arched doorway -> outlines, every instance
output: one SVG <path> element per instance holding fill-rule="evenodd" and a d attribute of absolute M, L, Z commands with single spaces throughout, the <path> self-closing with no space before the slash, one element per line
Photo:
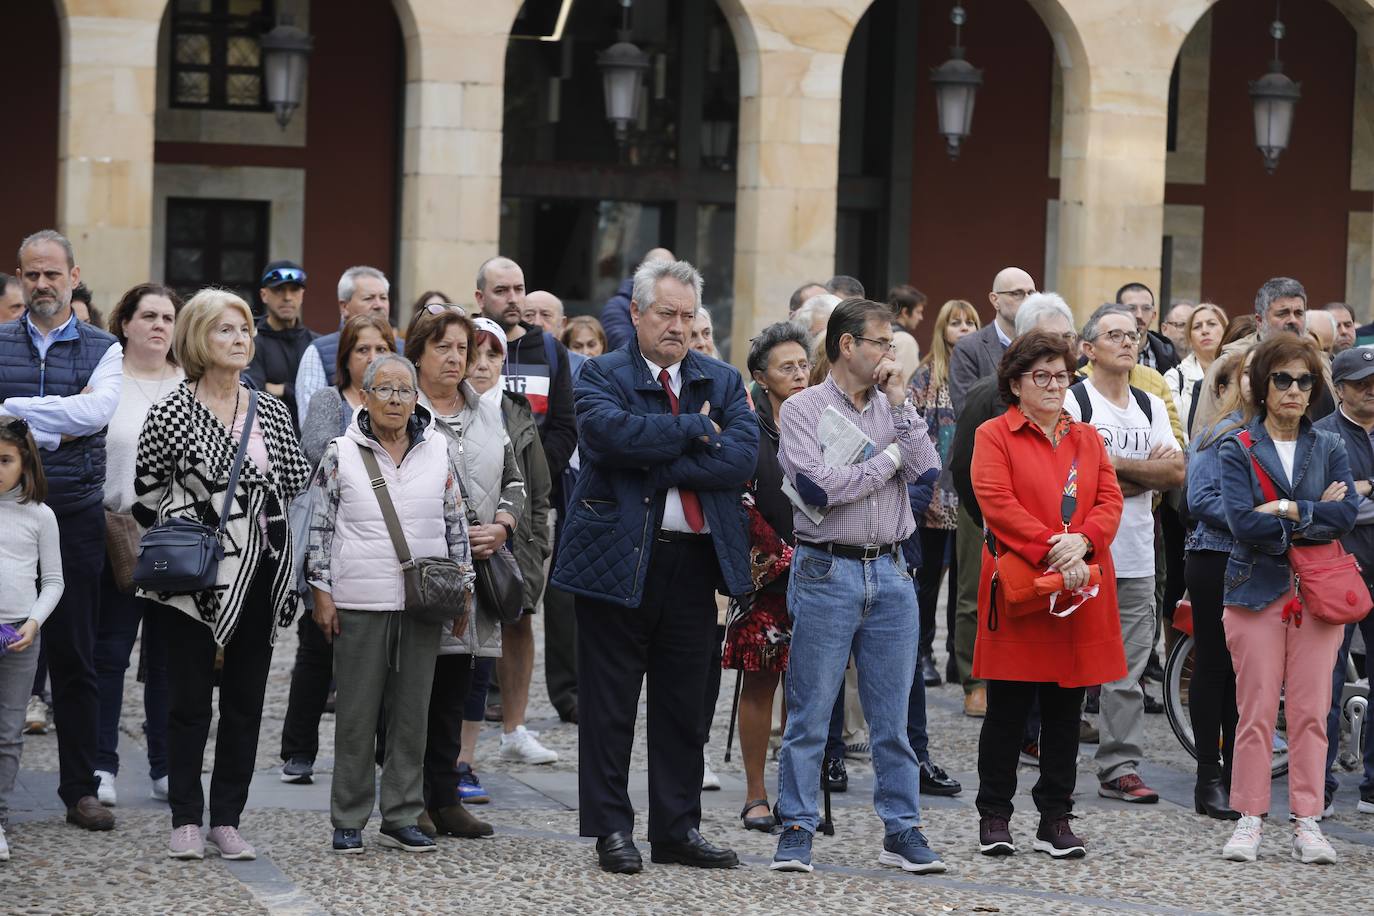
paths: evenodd
<path fill-rule="evenodd" d="M 714 0 L 634 4 L 630 40 L 651 57 L 641 93 L 638 122 L 631 126 L 623 146 L 606 118 L 597 54 L 617 41 L 621 10 L 614 4 L 573 3 L 561 32 L 556 32 L 561 0 L 527 0 L 517 17 L 506 56 L 502 194 L 501 249 L 522 264 L 530 289 L 546 289 L 563 298 L 567 314 L 596 314 L 648 249 L 662 244 L 699 267 L 706 281 L 704 299 L 714 319 L 718 347 L 727 359 L 733 304 L 735 165 L 739 103 L 739 65 L 731 29 Z"/>

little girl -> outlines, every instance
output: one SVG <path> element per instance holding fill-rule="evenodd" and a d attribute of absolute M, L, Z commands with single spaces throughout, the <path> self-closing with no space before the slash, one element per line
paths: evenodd
<path fill-rule="evenodd" d="M 25 710 L 37 663 L 40 627 L 55 607 L 64 589 L 57 523 L 53 511 L 43 503 L 48 488 L 37 448 L 26 421 L 0 414 L 0 532 L 0 584 L 0 673 L 0 860 L 8 860 L 11 854 L 3 831 L 8 819 L 8 801 L 20 765 Z M 41 591 L 36 585 L 41 574 Z"/>

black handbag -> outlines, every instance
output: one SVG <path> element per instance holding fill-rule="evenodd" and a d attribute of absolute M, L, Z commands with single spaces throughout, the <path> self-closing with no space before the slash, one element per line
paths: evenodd
<path fill-rule="evenodd" d="M 461 566 L 449 558 L 413 558 L 375 454 L 365 445 L 357 443 L 363 461 L 403 572 L 405 588 L 405 614 L 418 622 L 433 624 L 447 623 L 463 616 L 467 602 L 467 591 Z"/>
<path fill-rule="evenodd" d="M 147 591 L 165 594 L 194 594 L 214 587 L 217 582 L 218 565 L 225 553 L 220 537 L 226 527 L 256 412 L 257 391 L 250 391 L 247 411 L 236 456 L 232 464 L 218 525 L 214 527 L 188 518 L 169 518 L 153 526 L 142 536 L 132 577 L 134 585 Z"/>

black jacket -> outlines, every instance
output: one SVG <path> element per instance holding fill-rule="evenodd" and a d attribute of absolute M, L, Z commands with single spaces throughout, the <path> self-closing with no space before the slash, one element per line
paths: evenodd
<path fill-rule="evenodd" d="M 522 322 L 527 333 L 509 343 L 505 371 L 507 390 L 523 395 L 530 403 L 538 425 L 541 440 L 557 493 L 557 484 L 578 444 L 578 432 L 568 354 L 563 345 L 539 329 Z M 548 360 L 551 352 L 556 365 L 550 366 Z M 544 339 L 550 337 L 551 347 Z"/>
<path fill-rule="evenodd" d="M 964 407 L 958 418 L 949 454 L 949 466 L 961 508 L 965 509 L 977 525 L 982 526 L 983 519 L 971 481 L 971 465 L 977 428 L 986 421 L 1002 415 L 1007 408 L 1000 395 L 996 375 L 981 377 L 965 394 Z"/>
<path fill-rule="evenodd" d="M 1172 342 L 1155 331 L 1147 331 L 1148 340 L 1147 344 L 1155 361 L 1155 369 L 1162 375 L 1179 363 L 1180 359 Z"/>
<path fill-rule="evenodd" d="M 298 367 L 304 352 L 318 335 L 302 325 L 277 331 L 271 327 L 267 317 L 263 316 L 256 324 L 255 354 L 246 374 L 259 390 L 265 390 L 266 383 L 283 384 L 285 388 L 281 399 L 289 409 L 294 427 L 299 435 L 298 414 L 294 390 Z"/>
<path fill-rule="evenodd" d="M 1352 479 L 1358 481 L 1374 478 L 1374 453 L 1369 436 L 1364 429 L 1350 420 L 1338 409 L 1312 424 L 1316 429 L 1330 431 L 1340 436 L 1345 443 Z M 1360 499 L 1361 510 L 1357 516 L 1356 525 L 1340 539 L 1344 547 L 1359 560 L 1366 583 L 1374 586 L 1374 520 L 1364 521 L 1360 518 L 1366 514 L 1364 507 L 1369 498 Z"/>

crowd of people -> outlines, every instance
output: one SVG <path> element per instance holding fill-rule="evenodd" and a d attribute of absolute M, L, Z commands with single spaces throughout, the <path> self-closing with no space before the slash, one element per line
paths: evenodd
<path fill-rule="evenodd" d="M 49 229 L 21 242 L 16 276 L 0 276 L 0 512 L 11 533 L 0 556 L 0 828 L 27 733 L 56 726 L 66 820 L 84 830 L 113 830 L 125 675 L 137 651 L 151 792 L 170 806 L 169 856 L 255 858 L 240 826 L 255 763 L 272 650 L 283 627 L 299 634 L 280 749 L 283 782 L 312 782 L 325 710 L 336 715 L 330 807 L 335 852 L 364 852 L 363 827 L 380 810 L 379 846 L 430 853 L 438 836 L 484 837 L 496 829 L 470 809 L 491 799 L 476 770 L 483 720 L 500 718 L 499 759 L 536 766 L 559 759 L 526 725 L 540 617 L 550 702 L 578 730 L 579 825 L 607 872 L 640 872 L 628 778 L 640 692 L 648 680 L 649 843 L 653 862 L 722 869 L 739 863 L 733 850 L 700 834 L 702 789 L 719 788 L 707 747 L 723 669 L 739 671 L 738 727 L 747 789 L 740 826 L 778 835 L 773 870 L 810 872 L 822 790 L 847 790 L 846 759 L 872 759 L 884 864 L 919 874 L 946 869 L 921 828 L 921 795 L 958 795 L 964 788 L 932 758 L 925 691 L 946 681 L 962 687 L 964 715 L 982 721 L 977 764 L 980 853 L 1010 855 L 1018 766 L 1038 767 L 1034 850 L 1065 859 L 1087 854 L 1071 820 L 1080 746 L 1090 744 L 1101 797 L 1142 805 L 1160 799 L 1142 777 L 1151 691 L 1188 608 L 1195 647 L 1188 706 L 1196 743 L 1196 813 L 1237 823 L 1223 856 L 1253 862 L 1268 812 L 1274 749 L 1288 752 L 1294 858 L 1313 864 L 1337 859 L 1317 822 L 1332 812 L 1347 655 L 1374 643 L 1369 586 L 1374 570 L 1374 360 L 1346 304 L 1311 310 L 1297 280 L 1269 279 L 1244 316 L 1212 303 L 1174 303 L 1162 317 L 1149 287 L 1129 282 L 1078 326 L 1072 306 L 1014 266 L 993 277 L 988 324 L 969 298 L 941 304 L 924 354 L 916 341 L 928 300 L 908 284 L 873 302 L 853 276 L 800 284 L 783 315 L 750 340 L 743 372 L 720 360 L 700 273 L 664 248 L 650 250 L 597 317 L 568 317 L 554 292 L 527 290 L 521 265 L 498 255 L 481 264 L 470 299 L 427 290 L 394 328 L 389 278 L 372 266 L 349 267 L 335 285 L 339 328 L 320 336 L 302 323 L 309 275 L 289 259 L 264 265 L 255 310 L 242 295 L 212 287 L 189 296 L 150 282 L 127 291 L 104 320 L 84 290 L 73 244 Z M 211 532 L 218 546 L 210 584 L 174 585 L 139 561 L 145 537 L 182 526 Z M 1374 737 L 1367 735 L 1359 806 L 1374 814 Z M 219 722 L 207 805 L 201 778 L 217 686 Z M 776 802 L 770 802 L 765 761 L 778 741 Z M 936 664 L 936 634 L 943 624 L 947 666 Z"/>

